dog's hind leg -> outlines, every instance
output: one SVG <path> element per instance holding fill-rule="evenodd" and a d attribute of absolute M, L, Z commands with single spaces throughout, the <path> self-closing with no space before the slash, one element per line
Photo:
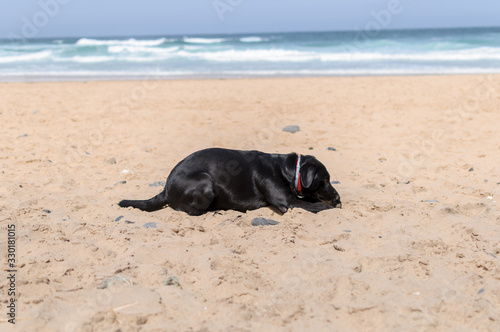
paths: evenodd
<path fill-rule="evenodd" d="M 207 211 L 215 197 L 215 185 L 213 179 L 208 173 L 202 172 L 195 173 L 186 176 L 180 181 L 176 181 L 174 180 L 169 188 L 169 206 L 176 210 L 184 211 L 190 215 L 200 215 Z"/>

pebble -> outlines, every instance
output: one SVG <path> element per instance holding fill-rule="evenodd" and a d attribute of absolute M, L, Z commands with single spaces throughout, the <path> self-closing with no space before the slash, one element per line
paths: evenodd
<path fill-rule="evenodd" d="M 474 168 L 472 166 L 469 170 L 469 172 L 475 171 L 474 170 Z"/>
<path fill-rule="evenodd" d="M 115 276 L 108 278 L 104 279 L 102 283 L 98 286 L 98 289 L 105 289 L 116 284 L 127 284 L 132 285 L 132 281 L 130 277 L 125 276 L 121 276 L 117 275 L 119 276 Z"/>
<path fill-rule="evenodd" d="M 342 232 L 350 233 L 352 231 L 350 230 L 345 230 Z"/>
<path fill-rule="evenodd" d="M 157 181 L 148 185 L 151 187 L 164 187 L 166 184 L 166 182 L 164 181 Z"/>
<path fill-rule="evenodd" d="M 479 290 L 477 294 L 482 294 L 484 292 L 484 288 L 483 288 Z"/>
<path fill-rule="evenodd" d="M 125 220 L 125 223 L 128 224 L 134 224 L 135 222 L 127 220 Z"/>
<path fill-rule="evenodd" d="M 313 147 L 310 147 L 307 149 L 312 150 L 313 150 Z"/>
<path fill-rule="evenodd" d="M 429 203 L 439 203 L 439 201 L 434 199 L 430 199 L 432 200 L 424 200 L 424 202 Z"/>
<path fill-rule="evenodd" d="M 340 182 L 338 181 L 331 181 L 331 184 L 340 184 Z"/>
<path fill-rule="evenodd" d="M 404 181 L 397 181 L 397 184 L 408 184 L 411 182 L 407 180 Z"/>
<path fill-rule="evenodd" d="M 164 285 L 171 286 L 171 285 L 175 286 L 180 287 L 180 282 L 178 278 L 174 276 L 170 276 L 165 280 Z"/>
<path fill-rule="evenodd" d="M 116 186 L 120 184 L 125 184 L 128 182 L 124 180 L 122 181 L 120 181 L 114 184 L 114 186 Z"/>
<path fill-rule="evenodd" d="M 254 226 L 262 226 L 275 225 L 279 224 L 279 222 L 274 220 L 263 218 L 254 218 L 252 221 L 251 225 Z"/>
<path fill-rule="evenodd" d="M 115 158 L 113 157 L 109 159 L 105 162 L 108 164 L 113 165 L 117 163 Z"/>
<path fill-rule="evenodd" d="M 332 147 L 328 147 L 327 150 L 332 151 L 337 151 L 336 148 Z"/>
<path fill-rule="evenodd" d="M 489 255 L 496 259 L 497 259 L 497 256 L 492 253 L 489 253 Z"/>
<path fill-rule="evenodd" d="M 338 251 L 343 252 L 345 251 L 345 249 L 335 244 L 334 243 L 333 248 Z"/>
<path fill-rule="evenodd" d="M 284 126 L 283 131 L 293 133 L 299 132 L 300 131 L 300 127 L 296 125 L 290 125 L 285 127 Z"/>
<path fill-rule="evenodd" d="M 121 220 L 124 216 L 122 215 L 118 217 L 115 219 L 115 222 L 117 222 Z"/>
<path fill-rule="evenodd" d="M 42 212 L 49 214 L 51 213 L 51 211 L 47 209 L 44 209 Z"/>
<path fill-rule="evenodd" d="M 149 223 L 145 223 L 142 227 L 149 228 L 157 228 L 157 224 L 154 222 L 147 222 Z"/>

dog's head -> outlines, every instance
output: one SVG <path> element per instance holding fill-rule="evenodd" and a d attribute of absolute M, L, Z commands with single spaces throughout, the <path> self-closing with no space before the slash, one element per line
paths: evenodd
<path fill-rule="evenodd" d="M 302 187 L 302 194 L 306 197 L 315 199 L 326 203 L 336 208 L 341 208 L 342 206 L 340 196 L 330 183 L 330 176 L 325 166 L 313 156 L 306 155 L 302 157 L 300 173 L 300 179 Z"/>

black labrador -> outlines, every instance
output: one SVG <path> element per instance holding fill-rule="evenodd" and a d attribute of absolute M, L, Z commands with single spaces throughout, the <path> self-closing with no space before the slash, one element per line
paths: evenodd
<path fill-rule="evenodd" d="M 314 213 L 333 208 L 341 208 L 340 196 L 330 183 L 330 176 L 324 165 L 313 156 L 292 154 L 269 154 L 257 151 L 245 151 L 216 148 L 210 148 L 193 153 L 177 164 L 168 176 L 164 190 L 150 200 L 122 200 L 118 205 L 122 207 L 133 207 L 146 211 L 156 211 L 167 205 L 176 210 L 185 212 L 191 215 L 200 215 L 208 211 L 225 210 L 235 210 L 243 212 L 267 206 L 274 207 L 282 213 L 294 208 L 301 208 Z"/>

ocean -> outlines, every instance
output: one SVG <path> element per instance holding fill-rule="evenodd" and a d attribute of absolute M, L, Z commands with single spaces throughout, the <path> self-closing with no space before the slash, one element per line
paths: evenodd
<path fill-rule="evenodd" d="M 475 28 L 471 29 L 443 29 L 383 31 L 368 34 L 362 31 L 338 32 L 270 33 L 223 35 L 137 37 L 123 38 L 84 38 L 9 40 L 0 41 L 0 81 L 96 80 L 121 79 L 217 78 L 317 76 L 402 75 L 500 73 L 500 28 Z"/>

